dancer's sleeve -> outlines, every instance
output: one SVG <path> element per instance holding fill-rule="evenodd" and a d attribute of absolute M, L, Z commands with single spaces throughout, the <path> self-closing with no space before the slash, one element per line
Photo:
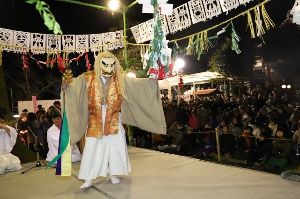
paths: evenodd
<path fill-rule="evenodd" d="M 59 145 L 58 154 L 47 166 L 51 166 L 57 162 L 56 167 L 56 175 L 67 176 L 71 176 L 71 149 L 70 145 L 77 142 L 86 132 L 88 117 L 88 104 L 87 91 L 85 81 L 84 74 L 75 79 L 65 90 L 65 96 L 61 95 L 63 103 L 63 119 L 61 131 L 60 136 L 60 140 Z"/>
<path fill-rule="evenodd" d="M 155 84 L 152 79 L 144 78 L 127 78 L 126 76 L 125 80 L 125 85 L 124 98 L 121 109 L 122 115 L 122 122 L 125 124 L 131 125 L 153 133 L 166 134 L 166 126 L 164 114 L 158 86 L 158 84 Z"/>

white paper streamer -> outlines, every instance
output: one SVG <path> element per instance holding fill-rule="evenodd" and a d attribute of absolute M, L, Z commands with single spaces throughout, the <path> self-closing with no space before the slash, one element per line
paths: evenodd
<path fill-rule="evenodd" d="M 76 49 L 75 39 L 75 35 L 62 35 L 62 44 L 63 50 L 68 51 L 73 51 L 73 53 Z"/>
<path fill-rule="evenodd" d="M 192 23 L 195 24 L 202 21 L 206 21 L 206 19 L 205 10 L 203 6 L 202 1 L 198 0 L 192 0 L 188 2 L 190 12 L 191 16 Z"/>
<path fill-rule="evenodd" d="M 184 4 L 174 9 L 172 15 L 167 16 L 170 33 L 174 33 L 181 30 L 188 28 L 190 25 L 191 27 L 191 19 L 190 17 L 187 3 Z"/>
<path fill-rule="evenodd" d="M 89 42 L 88 38 L 89 39 L 88 35 L 76 35 L 76 52 L 88 52 L 89 50 Z"/>
<path fill-rule="evenodd" d="M 239 0 L 219 0 L 222 8 L 223 12 L 228 12 L 230 10 L 237 8 L 239 5 Z"/>
<path fill-rule="evenodd" d="M 220 5 L 219 0 L 202 0 L 203 4 L 206 14 L 207 19 L 211 19 L 213 17 L 217 16 L 222 13 Z"/>
<path fill-rule="evenodd" d="M 103 51 L 103 47 L 102 44 L 103 46 L 102 38 L 102 34 L 90 34 L 90 48 L 92 52 Z"/>
<path fill-rule="evenodd" d="M 239 0 L 240 4 L 245 4 L 250 2 L 254 0 Z"/>
<path fill-rule="evenodd" d="M 41 54 L 45 53 L 46 45 L 46 34 L 33 33 L 29 34 L 31 35 L 30 40 L 30 48 L 32 53 L 37 54 Z"/>
<path fill-rule="evenodd" d="M 3 50 L 7 50 L 8 51 L 12 49 L 11 47 L 13 44 L 13 30 L 6 29 L 2 28 L 0 28 L 0 45 L 4 46 Z"/>
<path fill-rule="evenodd" d="M 47 46 L 46 44 L 47 51 L 52 51 L 56 52 L 61 50 L 61 35 L 47 34 Z"/>
<path fill-rule="evenodd" d="M 16 52 L 21 52 L 28 51 L 30 43 L 30 34 L 29 32 L 15 31 L 14 32 L 14 37 L 13 44 L 15 53 Z"/>

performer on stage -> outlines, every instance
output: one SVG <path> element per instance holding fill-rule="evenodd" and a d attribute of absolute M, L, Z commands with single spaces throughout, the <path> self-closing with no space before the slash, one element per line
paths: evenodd
<path fill-rule="evenodd" d="M 55 108 L 50 112 L 50 116 L 52 120 L 53 124 L 47 131 L 47 141 L 49 150 L 47 154 L 46 161 L 50 161 L 56 157 L 58 153 L 59 142 L 60 132 L 62 121 L 62 117 L 60 111 Z M 71 161 L 73 162 L 77 162 L 81 160 L 81 155 L 79 150 L 76 144 L 73 144 L 72 146 Z"/>
<path fill-rule="evenodd" d="M 74 79 L 71 84 L 64 84 L 63 88 L 65 92 L 65 107 L 71 139 L 71 142 L 77 142 L 85 133 L 86 139 L 85 147 L 83 152 L 79 174 L 79 179 L 86 180 L 80 188 L 86 188 L 92 186 L 92 180 L 100 176 L 105 177 L 109 174 L 110 179 L 113 184 L 121 182 L 117 176 L 126 175 L 131 171 L 128 155 L 124 129 L 122 123 L 135 126 L 150 132 L 162 134 L 166 134 L 166 126 L 157 81 L 145 78 L 143 79 L 130 78 L 125 76 L 117 58 L 112 54 L 108 52 L 102 52 L 96 57 L 94 65 L 94 71 L 87 72 Z M 122 111 L 122 118 L 120 113 Z"/>
<path fill-rule="evenodd" d="M 0 115 L 0 174 L 4 174 L 7 171 L 16 171 L 22 169 L 19 158 L 15 156 L 10 153 L 12 150 L 16 142 L 17 137 L 17 133 L 15 129 L 9 126 L 4 124 L 4 117 Z"/>

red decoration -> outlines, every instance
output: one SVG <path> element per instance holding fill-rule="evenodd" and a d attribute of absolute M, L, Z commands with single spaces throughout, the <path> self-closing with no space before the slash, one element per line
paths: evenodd
<path fill-rule="evenodd" d="M 22 59 L 23 69 L 26 70 L 29 68 L 28 60 L 28 56 L 27 58 L 26 53 L 23 52 L 22 57 Z"/>
<path fill-rule="evenodd" d="M 183 87 L 183 83 L 184 85 L 181 73 L 179 76 L 179 81 L 178 85 L 180 88 L 181 90 Z"/>
<path fill-rule="evenodd" d="M 61 54 L 57 53 L 57 61 L 59 72 L 63 73 L 64 69 L 65 69 L 64 60 L 60 55 Z"/>
<path fill-rule="evenodd" d="M 159 67 L 158 70 L 157 77 L 160 81 L 161 80 L 165 78 L 165 74 L 164 65 L 162 65 L 162 64 L 159 58 L 158 57 L 157 63 Z"/>
<path fill-rule="evenodd" d="M 159 66 L 158 75 L 158 79 L 161 80 L 165 78 L 165 75 L 164 66 L 162 65 Z"/>
<path fill-rule="evenodd" d="M 158 70 L 157 69 L 152 67 L 153 68 L 149 68 L 148 75 L 149 73 L 149 78 L 156 79 L 157 79 L 158 75 Z"/>
<path fill-rule="evenodd" d="M 89 53 L 85 52 L 85 57 L 86 63 L 87 71 L 90 71 L 91 67 L 91 65 L 89 61 L 88 54 Z"/>
<path fill-rule="evenodd" d="M 174 62 L 171 62 L 169 65 L 169 71 L 167 75 L 167 77 L 172 77 L 174 65 Z"/>

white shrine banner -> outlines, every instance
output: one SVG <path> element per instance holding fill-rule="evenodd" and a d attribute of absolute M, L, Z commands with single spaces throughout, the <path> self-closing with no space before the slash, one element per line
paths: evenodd
<path fill-rule="evenodd" d="M 9 50 L 12 48 L 8 47 L 13 45 L 13 30 L 6 29 L 2 28 L 0 28 L 0 45 L 4 46 L 3 50 Z"/>
<path fill-rule="evenodd" d="M 13 41 L 14 51 L 17 52 L 25 52 L 29 50 L 30 42 L 30 34 L 29 32 L 15 31 L 14 32 L 14 37 Z"/>
<path fill-rule="evenodd" d="M 56 52 L 61 51 L 61 35 L 47 34 L 47 51 L 54 51 Z"/>
<path fill-rule="evenodd" d="M 190 12 L 191 16 L 192 23 L 195 24 L 202 21 L 206 21 L 206 16 L 204 7 L 201 0 L 192 0 L 188 2 Z"/>
<path fill-rule="evenodd" d="M 123 31 L 116 31 L 115 33 L 116 37 L 115 35 L 115 40 L 114 49 L 121 48 L 125 47 L 124 46 L 124 44 Z"/>
<path fill-rule="evenodd" d="M 69 52 L 69 51 L 73 51 L 74 52 L 76 48 L 75 41 L 75 35 L 62 35 L 62 46 L 63 50 Z"/>
<path fill-rule="evenodd" d="M 190 26 L 191 26 L 191 19 L 189 14 L 188 5 L 187 3 L 184 4 L 178 7 L 173 10 L 173 14 L 168 16 L 167 17 L 170 33 L 172 33 L 172 34 L 176 32 L 187 28 Z"/>
<path fill-rule="evenodd" d="M 219 1 L 220 0 L 202 0 L 203 4 L 206 14 L 207 19 L 210 19 L 221 14 L 222 10 L 221 12 L 221 7 Z"/>
<path fill-rule="evenodd" d="M 31 33 L 30 36 L 31 36 L 30 39 L 30 48 L 32 53 L 37 54 L 41 54 L 45 53 L 46 45 L 46 34 L 35 33 Z"/>
<path fill-rule="evenodd" d="M 92 52 L 103 51 L 103 45 L 102 38 L 102 34 L 90 34 L 90 48 Z"/>
<path fill-rule="evenodd" d="M 245 4 L 250 2 L 254 0 L 239 0 L 240 4 Z"/>
<path fill-rule="evenodd" d="M 76 52 L 88 52 L 89 50 L 89 42 L 88 38 L 89 39 L 88 35 L 76 35 Z"/>
<path fill-rule="evenodd" d="M 134 38 L 136 42 L 137 43 L 141 43 L 141 38 L 140 37 L 139 28 L 137 24 L 136 26 L 134 26 L 130 28 L 134 37 Z"/>
<path fill-rule="evenodd" d="M 114 32 L 108 32 L 106 33 L 102 33 L 102 34 L 103 50 L 106 51 L 112 50 L 115 49 L 116 37 L 116 33 Z"/>
<path fill-rule="evenodd" d="M 239 5 L 239 0 L 220 0 L 220 2 L 223 12 L 228 12 L 230 10 L 237 8 Z"/>

